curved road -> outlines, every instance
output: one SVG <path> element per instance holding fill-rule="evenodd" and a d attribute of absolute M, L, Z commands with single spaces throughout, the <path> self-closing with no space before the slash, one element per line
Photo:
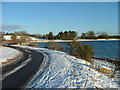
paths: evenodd
<path fill-rule="evenodd" d="M 12 48 L 18 49 L 18 50 L 22 51 L 24 56 L 19 60 L 20 61 L 10 65 L 8 65 L 2 68 L 2 72 L 4 73 L 10 71 L 11 71 L 17 67 L 18 67 L 20 66 L 22 62 L 27 61 L 27 59 L 29 59 L 31 56 L 31 60 L 25 65 L 21 68 L 17 70 L 13 73 L 5 77 L 2 81 L 2 86 L 3 90 L 5 88 L 21 88 L 35 75 L 38 70 L 38 69 L 42 63 L 42 62 L 44 58 L 42 54 L 35 51 L 34 50 L 24 49 L 17 47 L 9 46 Z M 29 56 L 30 54 L 30 57 Z"/>

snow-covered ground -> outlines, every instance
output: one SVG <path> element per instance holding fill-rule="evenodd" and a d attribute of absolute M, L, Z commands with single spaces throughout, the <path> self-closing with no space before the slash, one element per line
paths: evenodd
<path fill-rule="evenodd" d="M 39 39 L 34 37 L 30 37 L 31 40 L 35 41 L 44 40 L 49 40 L 47 39 Z"/>
<path fill-rule="evenodd" d="M 44 40 L 48 40 L 46 39 L 40 39 L 33 37 L 29 37 L 31 40 L 35 41 Z M 4 35 L 3 39 L 4 38 L 6 40 L 11 40 L 11 36 L 13 35 Z M 21 38 L 19 37 L 21 36 L 17 36 L 17 39 Z"/>
<path fill-rule="evenodd" d="M 18 50 L 7 47 L 1 46 L 0 49 L 0 63 L 5 62 L 9 61 L 8 60 L 8 59 L 12 59 L 19 55 L 21 52 L 18 51 Z"/>
<path fill-rule="evenodd" d="M 95 59 L 93 59 L 94 63 L 94 68 L 97 69 L 101 68 L 105 68 L 109 70 L 114 70 L 115 66 L 115 65 L 109 62 L 107 62 L 103 60 Z"/>
<path fill-rule="evenodd" d="M 2 37 L 6 40 L 11 40 L 11 35 L 5 35 Z"/>
<path fill-rule="evenodd" d="M 92 68 L 90 68 L 90 63 L 84 60 L 80 59 L 78 59 L 63 52 L 52 50 L 45 49 L 43 48 L 39 48 L 27 47 L 23 46 L 23 48 L 26 48 L 33 49 L 39 52 L 43 51 L 45 55 L 46 52 L 48 57 L 47 57 L 46 61 L 48 65 L 48 67 L 44 69 L 45 70 L 41 73 L 38 71 L 34 77 L 29 84 L 25 87 L 30 88 L 118 88 L 120 87 L 116 82 L 114 79 L 109 78 L 104 74 L 99 72 Z M 106 66 L 109 68 L 110 66 L 111 65 Z M 96 61 L 95 63 L 97 63 Z"/>

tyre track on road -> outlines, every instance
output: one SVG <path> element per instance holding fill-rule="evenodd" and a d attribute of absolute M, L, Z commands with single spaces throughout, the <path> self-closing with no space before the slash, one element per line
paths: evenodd
<path fill-rule="evenodd" d="M 25 58 L 21 60 L 23 60 L 21 63 L 12 64 L 12 65 L 8 66 L 8 68 L 13 65 L 13 67 L 15 67 L 10 70 L 14 70 L 16 67 L 17 66 L 21 65 L 22 62 L 24 62 L 22 63 L 26 62 L 27 59 L 29 59 L 29 57 L 33 58 L 28 62 L 27 63 L 27 64 L 17 70 L 13 73 L 12 73 L 2 80 L 2 86 L 3 90 L 5 88 L 21 88 L 35 75 L 38 70 L 38 69 L 42 63 L 43 59 L 44 59 L 43 55 L 39 52 L 39 53 L 33 50 L 18 48 L 20 47 L 13 47 L 13 46 L 11 47 L 19 50 L 23 50 L 27 57 L 23 57 Z M 30 53 L 28 53 L 29 51 Z M 28 55 L 30 54 L 30 56 Z M 7 66 L 5 67 L 7 68 Z M 5 70 L 7 71 L 7 69 Z"/>

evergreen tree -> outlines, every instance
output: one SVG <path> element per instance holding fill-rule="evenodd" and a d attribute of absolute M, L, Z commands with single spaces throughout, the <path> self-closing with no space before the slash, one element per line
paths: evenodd
<path fill-rule="evenodd" d="M 48 37 L 48 39 L 53 40 L 54 38 L 54 36 L 52 32 L 49 32 Z"/>
<path fill-rule="evenodd" d="M 88 31 L 86 34 L 88 39 L 94 39 L 95 35 L 94 31 Z"/>
<path fill-rule="evenodd" d="M 61 39 L 63 34 L 62 30 L 61 32 L 60 32 L 56 35 L 56 39 Z"/>
<path fill-rule="evenodd" d="M 86 33 L 82 33 L 81 38 L 81 39 L 85 39 L 86 37 Z"/>
<path fill-rule="evenodd" d="M 68 34 L 69 36 L 68 31 L 65 31 L 62 36 L 63 41 L 64 40 L 67 40 L 68 38 Z"/>
<path fill-rule="evenodd" d="M 110 36 L 105 32 L 98 32 L 101 34 L 97 37 L 100 38 L 104 38 L 106 39 Z"/>
<path fill-rule="evenodd" d="M 77 32 L 73 31 L 72 31 L 68 30 L 70 31 L 61 32 L 60 31 L 56 37 L 58 39 L 68 40 L 72 40 L 76 38 L 77 36 Z"/>
<path fill-rule="evenodd" d="M 77 32 L 73 31 L 69 31 L 69 39 L 71 40 L 77 38 Z"/>

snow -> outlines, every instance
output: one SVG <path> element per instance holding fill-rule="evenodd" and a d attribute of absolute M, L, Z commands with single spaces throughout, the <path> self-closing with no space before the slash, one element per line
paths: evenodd
<path fill-rule="evenodd" d="M 101 68 L 105 68 L 109 70 L 114 70 L 115 66 L 115 65 L 109 62 L 103 61 L 104 60 L 100 60 L 96 59 L 98 60 L 94 59 L 93 58 L 94 62 L 94 68 L 98 69 Z"/>
<path fill-rule="evenodd" d="M 20 54 L 21 53 L 17 50 L 12 48 L 1 46 L 0 49 L 0 53 L 1 51 L 0 56 L 0 63 L 5 62 L 9 61 L 7 60 L 10 59 L 14 58 Z"/>
<path fill-rule="evenodd" d="M 5 35 L 2 37 L 6 40 L 11 40 L 11 36 L 13 35 Z M 17 36 L 17 39 L 20 39 L 20 36 Z"/>
<path fill-rule="evenodd" d="M 49 40 L 47 39 L 39 39 L 34 37 L 30 37 L 31 39 L 31 40 L 35 41 L 39 40 L 37 41 L 42 40 Z"/>
<path fill-rule="evenodd" d="M 40 39 L 33 37 L 28 37 L 32 40 L 34 41 L 45 40 L 49 40 L 47 39 Z M 13 35 L 4 35 L 3 39 L 4 38 L 6 40 L 11 40 L 11 36 Z M 21 38 L 19 37 L 21 36 L 17 36 L 17 39 Z"/>
<path fill-rule="evenodd" d="M 11 35 L 4 35 L 3 39 L 4 38 L 6 40 L 11 40 Z"/>
<path fill-rule="evenodd" d="M 118 88 L 120 87 L 115 81 L 115 80 L 108 77 L 104 74 L 96 71 L 94 68 L 90 68 L 90 63 L 84 60 L 76 58 L 67 54 L 66 53 L 54 50 L 50 50 L 42 48 L 37 48 L 21 46 L 21 47 L 26 48 L 27 48 L 38 51 L 38 52 L 42 52 L 43 54 L 47 56 L 44 61 L 44 63 L 46 62 L 45 66 L 48 66 L 45 68 L 44 69 L 42 65 L 42 69 L 40 68 L 39 70 L 33 78 L 28 84 L 26 87 L 27 88 Z M 108 66 L 110 66 L 109 64 Z"/>

